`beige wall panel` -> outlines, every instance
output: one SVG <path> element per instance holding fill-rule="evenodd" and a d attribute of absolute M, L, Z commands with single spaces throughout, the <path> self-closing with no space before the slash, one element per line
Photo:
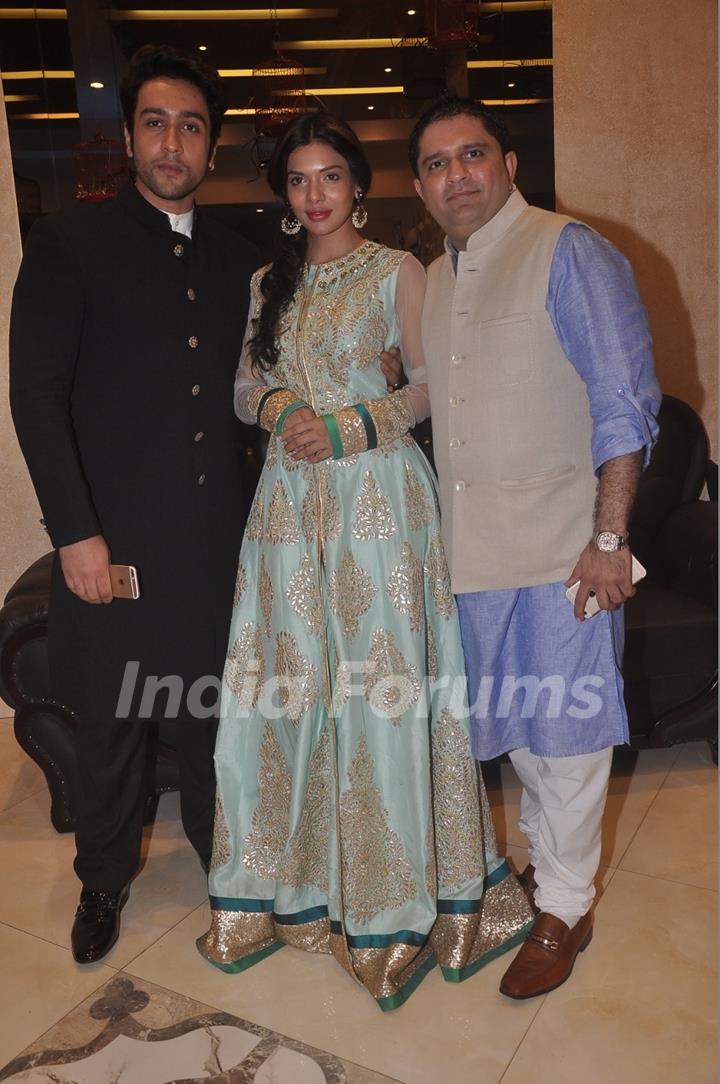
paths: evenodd
<path fill-rule="evenodd" d="M 2 510 L 2 540 L 0 544 L 0 602 L 19 574 L 33 561 L 51 548 L 48 538 L 39 523 L 40 513 L 32 486 L 16 440 L 8 405 L 8 336 L 12 291 L 21 256 L 21 247 L 11 159 L 4 102 L 0 102 L 0 506 Z"/>
<path fill-rule="evenodd" d="M 651 320 L 659 378 L 665 391 L 687 400 L 702 415 L 716 449 L 717 402 L 717 5 L 713 0 L 557 0 L 553 4 L 556 187 L 558 209 L 576 215 L 609 237 L 633 263 Z"/>

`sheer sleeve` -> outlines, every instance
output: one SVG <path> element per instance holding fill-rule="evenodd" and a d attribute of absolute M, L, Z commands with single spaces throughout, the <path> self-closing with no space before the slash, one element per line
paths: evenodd
<path fill-rule="evenodd" d="M 333 458 L 338 459 L 388 443 L 402 436 L 415 425 L 429 416 L 430 407 L 421 337 L 421 317 L 426 285 L 426 276 L 423 266 L 411 255 L 407 255 L 400 266 L 396 283 L 395 306 L 400 335 L 399 347 L 408 384 L 401 389 L 377 399 L 368 399 L 323 417 L 327 427 L 333 448 Z"/>
<path fill-rule="evenodd" d="M 252 277 L 248 320 L 244 337 L 240 360 L 234 384 L 234 406 L 236 415 L 246 424 L 257 424 L 270 432 L 281 432 L 284 422 L 293 410 L 308 405 L 298 398 L 296 394 L 287 388 L 271 387 L 266 383 L 261 370 L 254 366 L 249 344 L 255 332 L 256 321 L 261 307 L 260 283 L 267 268 L 261 268 Z"/>

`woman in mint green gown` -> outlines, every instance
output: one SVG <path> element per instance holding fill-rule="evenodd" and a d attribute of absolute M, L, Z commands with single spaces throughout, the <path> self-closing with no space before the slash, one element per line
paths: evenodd
<path fill-rule="evenodd" d="M 370 168 L 351 128 L 326 113 L 302 117 L 290 126 L 275 152 L 267 179 L 288 207 L 284 253 L 253 278 L 250 322 L 236 385 L 236 410 L 243 421 L 260 423 L 272 435 L 240 555 L 216 753 L 217 807 L 210 885 L 212 925 L 197 946 L 210 962 L 229 972 L 241 971 L 285 945 L 331 954 L 387 1010 L 400 1005 L 436 962 L 447 980 L 459 982 L 524 938 L 532 917 L 523 891 L 497 851 L 486 793 L 471 752 L 459 627 L 440 536 L 435 477 L 408 430 L 430 413 L 419 330 L 425 271 L 412 256 L 362 239 L 363 197 L 370 184 Z M 388 394 L 379 354 L 399 345 L 409 383 Z"/>

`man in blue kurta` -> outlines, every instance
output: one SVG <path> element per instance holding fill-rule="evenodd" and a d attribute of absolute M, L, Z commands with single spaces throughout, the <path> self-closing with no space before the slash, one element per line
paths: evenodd
<path fill-rule="evenodd" d="M 613 746 L 628 741 L 628 728 L 622 693 L 623 601 L 634 593 L 627 527 L 639 476 L 655 439 L 660 390 L 655 379 L 647 320 L 629 264 L 609 242 L 580 222 L 529 206 L 513 184 L 517 164 L 504 123 L 495 113 L 471 100 L 444 99 L 419 118 L 408 147 L 418 193 L 446 234 L 446 252 L 429 269 L 423 328 L 443 517 L 443 537 L 459 609 L 473 717 L 475 753 L 483 761 L 507 752 L 522 783 L 520 827 L 528 837 L 530 862 L 521 877 L 536 914 L 533 930 L 502 980 L 501 992 L 518 1000 L 544 993 L 565 981 L 592 935 L 592 905 Z M 580 581 L 574 606 L 566 599 L 566 587 Z M 584 617 L 593 597 L 600 609 L 595 617 Z"/>

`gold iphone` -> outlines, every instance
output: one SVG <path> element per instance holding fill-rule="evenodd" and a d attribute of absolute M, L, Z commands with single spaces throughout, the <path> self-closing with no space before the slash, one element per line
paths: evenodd
<path fill-rule="evenodd" d="M 139 579 L 136 567 L 132 565 L 110 564 L 109 568 L 113 598 L 137 599 L 140 597 Z"/>

